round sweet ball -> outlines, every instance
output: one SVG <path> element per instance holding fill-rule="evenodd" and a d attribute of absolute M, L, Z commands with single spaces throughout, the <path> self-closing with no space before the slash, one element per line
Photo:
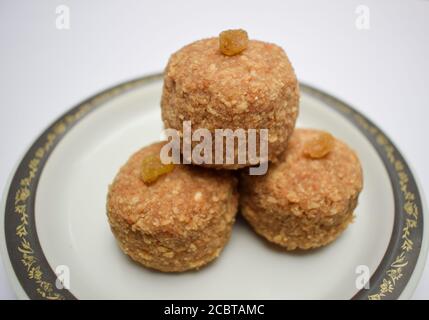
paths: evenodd
<path fill-rule="evenodd" d="M 133 155 L 119 171 L 109 189 L 107 200 L 107 214 L 109 223 L 122 251 L 136 261 L 147 267 L 165 272 L 177 272 L 200 268 L 217 257 L 226 244 L 230 236 L 238 205 L 238 194 L 236 188 L 236 179 L 227 172 L 222 172 L 189 165 L 175 165 L 173 169 L 165 171 L 149 183 L 142 178 L 142 167 L 149 163 L 145 160 L 158 156 L 163 143 L 156 143 L 140 150 Z M 158 170 L 159 168 L 149 166 L 149 169 Z M 145 168 L 144 173 L 149 174 Z"/>
<path fill-rule="evenodd" d="M 353 212 L 357 204 L 359 195 L 363 186 L 363 180 L 361 167 L 358 157 L 346 144 L 336 139 L 328 133 L 322 131 L 307 129 L 296 129 L 289 142 L 289 147 L 281 160 L 276 164 L 271 166 L 265 176 L 251 176 L 244 173 L 240 182 L 241 194 L 241 212 L 256 232 L 268 240 L 289 250 L 314 248 L 326 245 L 338 237 L 346 228 L 353 219 Z"/>
<path fill-rule="evenodd" d="M 193 133 L 196 129 L 205 128 L 213 134 L 216 129 L 255 129 L 258 137 L 261 129 L 268 129 L 268 157 L 261 156 L 260 161 L 276 161 L 287 147 L 287 142 L 294 129 L 299 107 L 299 85 L 293 68 L 284 50 L 275 44 L 252 40 L 245 42 L 224 42 L 217 37 L 197 41 L 184 47 L 172 55 L 165 70 L 161 104 L 163 121 L 166 128 L 172 128 L 183 132 L 183 121 L 191 121 Z M 236 169 L 249 166 L 252 162 L 227 164 L 225 160 L 223 164 L 202 164 L 207 166 L 225 169 Z M 229 44 L 234 51 L 238 48 L 239 52 L 231 51 L 223 51 Z M 234 152 L 237 157 L 237 143 Z"/>

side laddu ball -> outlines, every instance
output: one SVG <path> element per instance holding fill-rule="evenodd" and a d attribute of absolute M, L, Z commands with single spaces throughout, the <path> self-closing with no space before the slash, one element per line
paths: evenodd
<path fill-rule="evenodd" d="M 363 184 L 362 169 L 357 156 L 348 146 L 328 133 L 317 130 L 305 129 L 296 129 L 289 142 L 289 146 L 283 157 L 278 163 L 271 165 L 266 176 L 251 176 L 247 174 L 242 175 L 240 183 L 240 191 L 241 212 L 256 232 L 268 240 L 289 250 L 315 248 L 326 245 L 336 239 L 346 228 L 353 219 L 353 212 L 356 207 Z"/>
<path fill-rule="evenodd" d="M 156 143 L 137 151 L 122 167 L 109 188 L 107 200 L 107 214 L 110 226 L 122 251 L 136 261 L 147 267 L 166 272 L 177 272 L 200 268 L 220 255 L 230 236 L 238 207 L 238 194 L 236 188 L 237 180 L 228 172 L 223 172 L 187 165 L 163 165 L 159 158 L 160 151 L 164 143 Z"/>

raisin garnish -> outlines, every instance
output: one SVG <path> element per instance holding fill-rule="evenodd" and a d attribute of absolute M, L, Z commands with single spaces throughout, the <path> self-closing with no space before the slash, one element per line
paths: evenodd
<path fill-rule="evenodd" d="M 318 136 L 305 143 L 304 148 L 304 155 L 311 158 L 316 159 L 322 158 L 326 156 L 333 148 L 334 144 L 334 139 L 332 135 L 326 132 L 321 132 Z"/>
<path fill-rule="evenodd" d="M 149 184 L 154 182 L 161 176 L 172 171 L 174 168 L 174 164 L 163 164 L 158 154 L 154 155 L 150 155 L 144 158 L 142 162 L 141 171 L 141 178 L 145 184 Z"/>
<path fill-rule="evenodd" d="M 236 29 L 234 30 L 227 30 L 220 33 L 219 38 L 219 44 L 220 50 L 224 55 L 231 56 L 235 55 L 240 53 L 246 49 L 248 44 L 248 35 L 246 31 L 241 29 Z"/>

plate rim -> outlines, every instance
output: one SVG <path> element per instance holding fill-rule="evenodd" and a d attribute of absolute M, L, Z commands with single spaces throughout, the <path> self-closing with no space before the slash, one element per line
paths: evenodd
<path fill-rule="evenodd" d="M 370 282 L 374 284 L 368 290 L 362 289 L 351 299 L 393 299 L 398 298 L 405 299 L 410 298 L 416 287 L 425 265 L 428 248 L 428 222 L 424 223 L 424 218 L 428 216 L 426 204 L 422 187 L 410 165 L 399 150 L 378 126 L 369 119 L 347 103 L 327 93 L 307 84 L 301 82 L 300 86 L 302 91 L 324 103 L 348 119 L 368 140 L 376 151 L 388 173 L 394 194 L 395 206 L 394 229 L 385 254 L 377 269 L 371 277 Z M 21 227 L 19 234 L 23 235 L 22 227 L 32 228 L 27 234 L 31 232 L 33 237 L 34 247 L 27 248 L 28 240 L 19 236 L 15 226 L 15 240 L 6 234 L 14 235 L 5 220 L 9 218 L 6 214 L 8 206 L 16 211 L 19 205 L 27 204 L 27 199 L 33 200 L 30 206 L 34 209 L 38 180 L 50 154 L 68 131 L 81 119 L 111 99 L 139 87 L 162 79 L 162 73 L 156 73 L 127 81 L 117 84 L 92 96 L 68 110 L 49 125 L 28 147 L 11 172 L 3 193 L 0 215 L 0 225 L 2 237 L 1 246 L 1 252 L 6 271 L 15 291 L 19 298 L 50 299 L 77 299 L 74 295 L 66 289 L 58 290 L 54 285 L 56 276 L 45 256 L 38 240 L 33 211 L 33 222 L 32 226 L 20 223 L 17 227 Z M 392 170 L 388 166 L 385 160 L 393 157 L 393 168 L 400 169 L 395 171 L 396 174 L 403 173 L 407 177 L 406 190 L 414 194 L 411 207 L 407 203 L 408 216 L 415 217 L 416 227 L 409 228 L 409 223 L 398 224 L 398 212 L 405 214 L 403 202 L 399 202 L 395 194 L 398 190 L 394 185 L 392 178 Z M 390 263 L 391 268 L 386 270 L 386 258 L 391 262 L 393 255 L 387 256 L 394 249 L 398 250 L 398 236 L 406 235 L 400 227 L 408 227 L 408 240 L 419 240 L 416 247 L 411 243 L 412 256 L 414 263 L 408 265 L 409 260 L 395 261 L 395 267 Z M 27 190 L 18 186 L 17 180 L 23 181 L 23 176 L 19 177 L 21 167 L 25 164 L 29 165 L 32 160 L 35 168 L 25 171 L 34 176 L 26 187 L 35 191 L 21 202 L 17 192 L 12 193 L 12 185 L 17 186 L 16 191 Z M 36 281 L 33 273 L 30 279 L 28 271 L 23 273 L 24 268 L 36 266 L 40 268 L 42 264 L 47 276 Z M 47 147 L 45 154 L 40 153 L 38 158 L 33 155 L 40 150 L 41 144 L 51 134 L 51 145 Z M 10 257 L 19 252 L 28 266 L 22 265 L 21 272 L 17 266 L 19 258 L 15 257 L 14 263 Z M 411 266 L 405 275 L 407 281 L 403 283 L 394 272 L 405 276 L 401 269 Z M 32 263 L 28 258 L 35 252 L 40 252 L 37 263 Z M 16 218 L 25 218 L 26 210 L 23 217 L 23 213 L 9 212 Z M 378 137 L 379 149 L 373 142 Z M 408 255 L 408 251 L 403 250 L 405 259 Z M 11 249 L 19 249 L 12 253 Z M 14 204 L 10 205 L 13 197 Z M 23 238 L 26 242 L 22 245 Z M 385 152 L 383 159 L 383 147 Z"/>

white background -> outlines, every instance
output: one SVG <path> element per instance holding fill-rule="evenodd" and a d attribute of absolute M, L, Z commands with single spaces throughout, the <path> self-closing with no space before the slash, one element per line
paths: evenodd
<path fill-rule="evenodd" d="M 162 71 L 170 54 L 185 44 L 200 38 L 217 35 L 223 29 L 240 27 L 246 29 L 251 37 L 279 44 L 286 50 L 300 80 L 320 88 L 353 105 L 380 126 L 402 151 L 414 169 L 425 190 L 429 190 L 428 112 L 429 102 L 429 0 L 347 1 L 307 1 L 248 1 L 123 1 L 10 1 L 0 0 L 0 188 L 3 193 L 6 180 L 15 164 L 26 149 L 42 130 L 59 115 L 82 100 L 111 85 L 139 76 Z M 70 30 L 56 29 L 56 7 L 62 3 L 70 7 Z M 358 5 L 366 5 L 370 11 L 370 30 L 359 30 L 355 24 L 357 16 L 355 11 Z M 424 275 L 414 295 L 415 299 L 429 299 L 429 267 Z M 14 299 L 14 295 L 0 263 L 0 298 Z"/>

